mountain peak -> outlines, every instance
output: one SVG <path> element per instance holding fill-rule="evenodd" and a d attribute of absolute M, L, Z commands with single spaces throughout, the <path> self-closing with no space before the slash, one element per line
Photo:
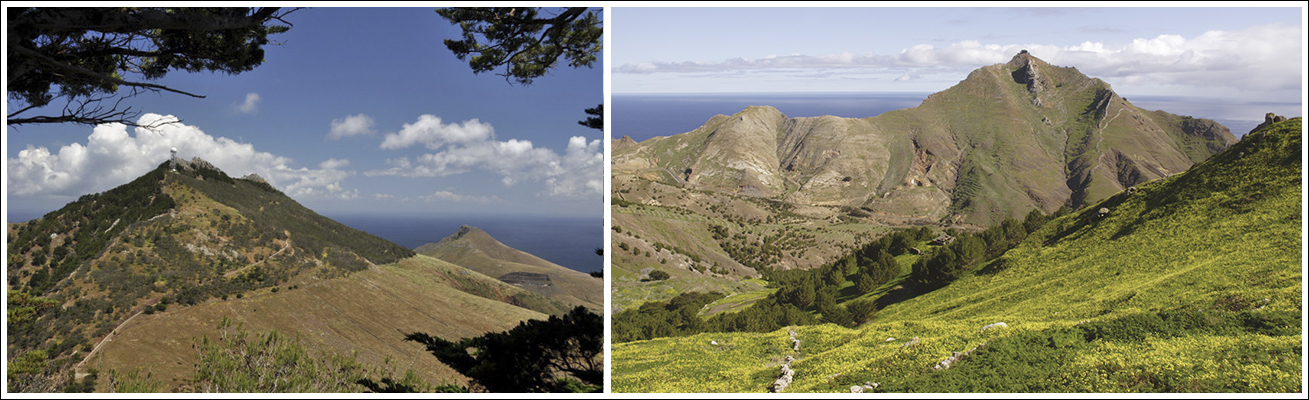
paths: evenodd
<path fill-rule="evenodd" d="M 241 179 L 253 182 L 262 183 L 267 183 L 267 181 L 259 175 L 255 173 L 252 173 L 242 177 Z"/>
<path fill-rule="evenodd" d="M 1037 58 L 1024 49 L 1015 55 L 1007 64 L 1009 66 L 1013 68 L 1020 68 L 1033 62 L 1033 60 L 1043 63 L 1046 63 L 1038 58 Z"/>
<path fill-rule="evenodd" d="M 461 225 L 461 226 L 452 237 L 452 239 L 457 239 L 461 238 L 470 233 L 479 232 L 485 233 L 478 228 L 467 225 Z"/>
<path fill-rule="evenodd" d="M 173 156 L 170 160 L 175 170 L 190 171 L 204 169 L 212 170 L 221 172 L 221 170 L 207 161 L 199 157 L 194 157 L 189 161 L 180 157 Z"/>
<path fill-rule="evenodd" d="M 1049 86 L 1048 81 L 1041 72 L 1040 68 L 1049 64 L 1033 56 L 1024 49 L 1007 63 L 1007 66 L 1014 69 L 1012 76 L 1015 82 L 1026 85 L 1029 93 L 1038 94 L 1045 90 Z M 1039 99 L 1035 99 L 1035 105 L 1040 105 Z"/>

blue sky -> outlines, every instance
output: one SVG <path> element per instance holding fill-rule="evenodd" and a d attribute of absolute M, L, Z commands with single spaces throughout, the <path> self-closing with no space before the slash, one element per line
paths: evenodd
<path fill-rule="evenodd" d="M 177 147 L 182 158 L 203 157 L 235 177 L 255 172 L 301 203 L 321 213 L 526 214 L 601 218 L 602 214 L 603 145 L 601 131 L 580 126 L 585 109 L 604 102 L 603 68 L 558 68 L 529 86 L 513 85 L 494 73 L 475 74 L 442 45 L 442 39 L 459 37 L 460 30 L 437 15 L 432 8 L 313 8 L 296 11 L 285 19 L 295 25 L 289 32 L 271 37 L 282 44 L 265 46 L 266 63 L 240 75 L 174 72 L 156 83 L 207 96 L 202 100 L 174 94 L 145 94 L 125 101 L 149 120 L 171 116 L 183 121 L 150 133 L 122 126 L 32 125 L 5 128 L 6 207 L 13 211 L 42 213 L 59 207 L 85 193 L 100 192 L 130 181 L 167 159 L 169 147 Z"/>
<path fill-rule="evenodd" d="M 811 92 L 937 92 L 953 85 L 981 66 L 1004 62 L 1023 49 L 1052 64 L 1077 67 L 1082 73 L 1108 81 L 1123 96 L 1181 96 L 1201 100 L 1175 111 L 1208 118 L 1259 119 L 1268 111 L 1301 116 L 1304 79 L 1304 12 L 1303 3 L 1276 3 L 1284 8 L 940 8 L 641 8 L 617 7 L 611 9 L 612 93 Z M 1240 107 L 1221 106 L 1240 102 Z"/>

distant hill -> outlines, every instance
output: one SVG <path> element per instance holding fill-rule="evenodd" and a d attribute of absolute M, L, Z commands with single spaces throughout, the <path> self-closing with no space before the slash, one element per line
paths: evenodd
<path fill-rule="evenodd" d="M 1074 68 L 1051 65 L 1023 51 L 1007 63 L 982 67 L 953 87 L 928 97 L 920 106 L 860 119 L 829 116 L 790 118 L 771 106 L 752 106 L 732 116 L 718 115 L 690 132 L 633 143 L 630 139 L 615 140 L 613 161 L 616 176 L 637 175 L 659 180 L 670 176 L 680 187 L 774 199 L 797 205 L 852 206 L 897 217 L 987 225 L 1009 218 L 1020 218 L 1035 207 L 1049 214 L 1061 206 L 1076 208 L 1093 203 L 1127 187 L 1180 172 L 1235 142 L 1235 137 L 1222 125 L 1206 120 L 1141 109 L 1115 93 L 1105 81 L 1085 76 Z"/>
<path fill-rule="evenodd" d="M 853 330 L 829 324 L 784 329 L 769 333 L 711 333 L 613 345 L 613 385 L 615 392 L 763 392 L 777 377 L 783 356 L 795 357 L 788 367 L 796 371 L 788 392 L 1267 392 L 1297 392 L 1303 389 L 1303 275 L 1302 120 L 1270 118 L 1268 123 L 1224 151 L 1180 173 L 1120 191 L 1044 225 L 1016 247 L 940 289 L 899 299 L 878 312 L 875 319 Z M 802 341 L 798 351 L 792 348 L 791 335 Z"/>
<path fill-rule="evenodd" d="M 10 381 L 11 391 L 56 391 L 76 373 L 107 367 L 144 366 L 142 360 L 160 360 L 155 373 L 176 380 L 164 382 L 174 389 L 185 387 L 194 353 L 189 346 L 192 337 L 214 330 L 220 317 L 249 323 L 248 328 L 275 328 L 292 335 L 310 335 L 319 348 L 346 354 L 359 349 L 361 360 L 379 367 L 384 359 L 412 358 L 418 348 L 401 342 L 407 332 L 426 331 L 453 340 L 514 327 L 519 321 L 567 311 L 558 302 L 447 262 L 417 255 L 412 250 L 344 225 L 310 211 L 254 175 L 234 179 L 202 159 L 171 159 L 132 182 L 98 194 L 89 194 L 36 220 L 9 225 L 7 262 L 9 315 L 7 360 L 39 360 L 37 369 Z M 458 381 L 464 378 L 437 367 L 429 379 Z M 374 319 L 391 314 L 383 323 Z"/>
<path fill-rule="evenodd" d="M 464 225 L 455 233 L 436 243 L 426 244 L 414 249 L 418 253 L 453 263 L 539 294 L 567 305 L 568 309 L 560 310 L 566 312 L 574 306 L 584 306 L 598 313 L 603 312 L 604 306 L 603 280 L 550 262 L 525 252 L 506 246 L 478 228 Z"/>

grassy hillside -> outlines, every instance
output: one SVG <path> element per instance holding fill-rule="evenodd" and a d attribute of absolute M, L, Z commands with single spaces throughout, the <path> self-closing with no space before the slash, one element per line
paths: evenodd
<path fill-rule="evenodd" d="M 554 315 L 566 313 L 573 307 L 584 306 L 596 312 L 603 312 L 603 281 L 587 274 L 569 269 L 505 245 L 478 228 L 463 226 L 459 231 L 437 243 L 429 243 L 414 249 L 418 253 L 459 265 L 493 278 L 504 279 L 506 274 L 517 273 L 539 274 L 548 276 L 549 282 L 548 286 L 532 282 L 518 286 L 551 300 L 561 303 L 546 307 L 532 309 Z"/>
<path fill-rule="evenodd" d="M 877 223 L 856 223 L 857 218 L 843 212 L 843 207 L 798 207 L 781 202 L 709 191 L 683 190 L 674 186 L 641 178 L 615 176 L 618 188 L 611 214 L 613 230 L 610 234 L 614 311 L 635 307 L 645 302 L 666 300 L 686 291 L 733 293 L 758 290 L 759 286 L 742 280 L 759 277 L 758 268 L 810 269 L 863 244 L 889 229 Z M 649 274 L 658 271 L 671 275 L 667 280 L 649 280 Z M 645 204 L 633 204 L 620 199 L 628 197 L 648 199 Z"/>
<path fill-rule="evenodd" d="M 796 327 L 801 350 L 792 350 L 785 329 L 766 334 L 709 334 L 617 344 L 613 348 L 615 392 L 764 392 L 778 375 L 779 359 L 794 354 L 795 379 L 788 392 L 848 392 L 851 386 L 877 382 L 876 391 L 903 392 L 1286 392 L 1302 390 L 1302 271 L 1302 124 L 1298 118 L 1271 125 L 1185 172 L 1143 185 L 1134 193 L 1123 192 L 1045 225 L 1013 250 L 942 288 L 888 305 L 874 320 L 854 330 L 827 325 Z M 983 329 L 1001 321 L 1005 326 Z"/>
<path fill-rule="evenodd" d="M 452 276 L 469 272 L 460 267 L 424 256 L 418 256 L 339 278 L 252 293 L 240 299 L 218 300 L 136 317 L 119 328 L 99 351 L 87 361 L 86 368 L 126 371 L 142 367 L 173 390 L 195 390 L 190 384 L 198 358 L 191 345 L 202 337 L 218 338 L 220 323 L 225 319 L 240 323 L 250 332 L 277 331 L 300 339 L 309 348 L 329 351 L 343 357 L 353 357 L 363 365 L 395 368 L 394 376 L 402 375 L 405 369 L 412 369 L 425 381 L 436 384 L 451 383 L 466 385 L 466 379 L 424 352 L 420 344 L 402 341 L 407 333 L 424 332 L 451 340 L 480 335 L 485 332 L 506 330 L 527 319 L 544 319 L 547 315 L 456 289 Z M 501 291 L 517 289 L 502 284 Z"/>
<path fill-rule="evenodd" d="M 101 358 L 107 348 L 111 354 L 135 326 L 149 325 L 140 332 L 149 338 L 128 340 L 152 345 L 103 359 L 120 373 L 150 358 L 164 375 L 183 380 L 187 363 L 178 364 L 191 337 L 214 329 L 221 313 L 234 319 L 257 318 L 235 306 L 244 304 L 276 317 L 268 326 L 252 323 L 246 327 L 316 335 L 313 344 L 347 356 L 351 347 L 376 350 L 362 361 L 378 367 L 385 356 L 413 357 L 395 345 L 405 333 L 420 330 L 461 338 L 504 329 L 525 318 L 566 312 L 568 307 L 534 293 L 449 263 L 415 255 L 413 251 L 321 216 L 297 203 L 257 177 L 234 179 L 202 160 L 165 162 L 135 181 L 99 194 L 90 194 L 34 221 L 8 225 L 7 361 L 25 366 L 10 375 L 9 391 L 49 392 L 85 389 L 72 378 L 97 368 L 83 362 L 89 353 Z M 392 314 L 410 311 L 440 323 L 440 328 L 404 327 L 408 317 Z M 191 326 L 169 316 L 190 315 Z M 392 323 L 396 332 L 374 330 Z M 422 302 L 416 309 L 404 305 L 411 301 Z M 356 319 L 370 322 L 336 326 Z M 253 299 L 274 298 L 265 304 Z M 149 326 L 155 320 L 173 321 Z"/>

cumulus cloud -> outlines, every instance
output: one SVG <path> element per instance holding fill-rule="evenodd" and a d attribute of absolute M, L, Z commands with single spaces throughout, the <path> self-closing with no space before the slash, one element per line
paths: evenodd
<path fill-rule="evenodd" d="M 331 158 L 320 163 L 320 169 L 339 169 L 350 165 L 350 161 L 347 159 L 339 159 Z"/>
<path fill-rule="evenodd" d="M 404 124 L 400 132 L 387 134 L 380 147 L 384 149 L 397 149 L 409 147 L 420 143 L 431 149 L 436 149 L 448 143 L 453 143 L 457 144 L 483 142 L 495 136 L 491 124 L 482 123 L 477 119 L 472 119 L 458 124 L 454 123 L 446 124 L 442 122 L 441 118 L 428 114 L 424 114 L 415 122 L 411 124 Z"/>
<path fill-rule="evenodd" d="M 360 114 L 349 116 L 331 121 L 331 128 L 327 137 L 329 140 L 338 140 L 345 137 L 367 135 L 371 135 L 375 133 L 372 128 L 374 121 L 370 116 L 360 113 Z"/>
<path fill-rule="evenodd" d="M 1300 88 L 1303 48 L 1301 27 L 1275 23 L 1233 31 L 1209 31 L 1191 38 L 1175 35 L 1163 35 L 1153 38 L 1139 38 L 1127 43 L 1086 42 L 1074 45 L 1032 44 L 986 44 L 973 40 L 960 41 L 941 48 L 926 44 L 913 45 L 894 55 L 843 53 L 838 54 L 771 56 L 759 59 L 736 58 L 718 62 L 647 62 L 618 66 L 613 72 L 633 74 L 676 73 L 715 73 L 757 70 L 834 69 L 877 69 L 897 72 L 926 67 L 968 71 L 984 65 L 1006 62 L 1024 48 L 1036 56 L 1055 65 L 1074 66 L 1090 76 L 1123 78 L 1121 82 L 1233 87 L 1257 90 L 1287 90 Z"/>
<path fill-rule="evenodd" d="M 257 112 L 257 107 L 261 100 L 261 96 L 257 93 L 247 93 L 244 102 L 238 103 L 233 103 L 233 109 L 238 112 L 244 114 L 251 114 Z"/>
<path fill-rule="evenodd" d="M 427 149 L 440 151 L 423 154 L 414 158 L 404 157 L 386 160 L 391 168 L 365 172 L 368 176 L 385 175 L 419 177 L 447 176 L 477 170 L 500 174 L 502 184 L 509 186 L 526 181 L 541 182 L 545 187 L 544 195 L 552 196 L 579 197 L 602 194 L 603 156 L 600 139 L 589 141 L 583 136 L 570 137 L 565 153 L 561 155 L 549 148 L 537 147 L 530 141 L 514 139 L 503 141 L 496 140 L 491 126 L 475 119 L 457 123 L 444 124 L 439 118 L 425 114 L 412 124 L 406 124 L 400 132 L 386 135 L 381 147 L 389 150 L 423 144 Z"/>
<path fill-rule="evenodd" d="M 124 124 L 105 124 L 94 127 L 85 144 L 72 143 L 53 152 L 46 148 L 29 145 L 15 157 L 6 160 L 9 176 L 7 187 L 10 195 L 21 196 L 55 195 L 60 196 L 74 196 L 107 190 L 130 181 L 151 170 L 169 158 L 170 148 L 177 148 L 179 157 L 188 158 L 199 157 L 213 164 L 231 176 L 238 177 L 254 173 L 293 197 L 314 196 L 349 198 L 357 197 L 357 190 L 345 190 L 340 183 L 355 172 L 338 169 L 349 165 L 348 160 L 330 159 L 319 164 L 321 169 L 291 168 L 292 159 L 255 150 L 253 145 L 207 134 L 198 127 L 175 122 L 154 128 L 134 128 L 131 135 Z M 139 117 L 138 124 L 147 125 L 166 120 L 178 121 L 175 117 L 148 113 Z"/>

